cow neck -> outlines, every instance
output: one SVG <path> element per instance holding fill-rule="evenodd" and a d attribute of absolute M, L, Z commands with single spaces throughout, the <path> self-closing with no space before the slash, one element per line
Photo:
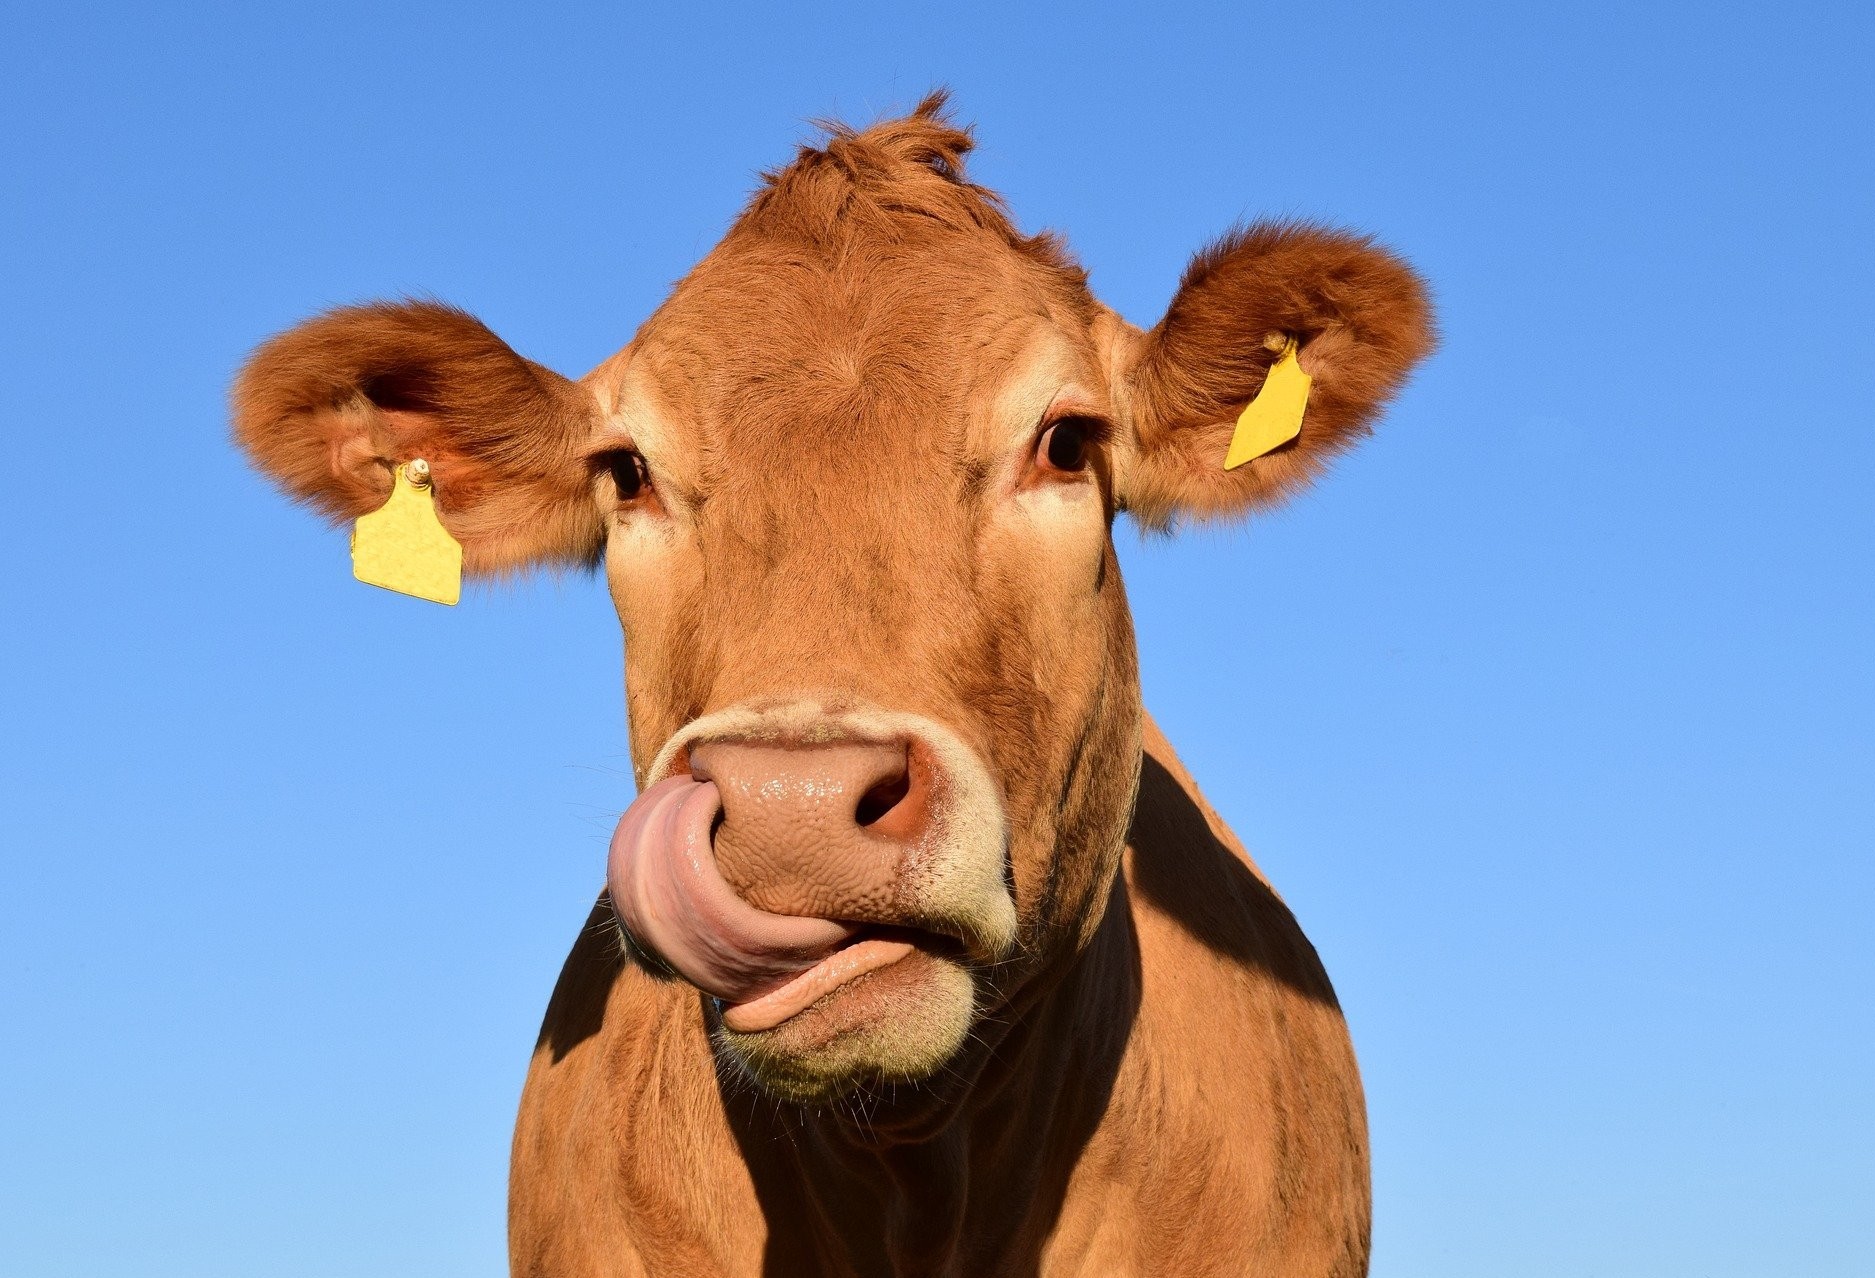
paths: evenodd
<path fill-rule="evenodd" d="M 818 1110 L 784 1105 L 770 1113 L 782 1130 L 765 1133 L 771 1148 L 784 1147 L 796 1187 L 824 1242 L 858 1258 L 883 1245 L 895 1272 L 936 1269 L 968 1239 L 973 1250 L 1004 1234 L 1009 1241 L 1047 1227 L 1059 1210 L 1069 1174 L 1107 1110 L 1140 1001 L 1139 953 L 1124 880 L 1117 872 L 1100 924 L 1088 946 L 1071 962 L 1025 989 L 1023 1002 L 996 1026 L 983 1026 L 969 1052 L 935 1084 Z"/>

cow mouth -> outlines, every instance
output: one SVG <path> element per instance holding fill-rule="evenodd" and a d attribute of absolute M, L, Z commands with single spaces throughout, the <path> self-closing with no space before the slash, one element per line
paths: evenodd
<path fill-rule="evenodd" d="M 813 965 L 770 991 L 740 1003 L 718 1000 L 723 1027 L 737 1033 L 758 1033 L 773 1029 L 858 980 L 920 952 L 942 957 L 955 957 L 959 948 L 954 939 L 912 929 L 871 927 L 861 931 Z"/>
<path fill-rule="evenodd" d="M 913 927 L 774 913 L 749 904 L 725 880 L 715 862 L 711 832 L 721 805 L 715 783 L 677 774 L 646 789 L 626 811 L 613 838 L 608 865 L 608 888 L 623 931 L 633 944 L 718 1001 L 725 1029 L 751 1035 L 771 1030 L 860 979 L 923 951 L 935 958 L 961 958 L 961 939 Z"/>

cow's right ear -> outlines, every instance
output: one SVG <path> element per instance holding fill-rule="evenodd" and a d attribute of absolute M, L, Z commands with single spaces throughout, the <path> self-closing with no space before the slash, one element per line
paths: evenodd
<path fill-rule="evenodd" d="M 332 310 L 267 341 L 253 354 L 233 385 L 233 436 L 253 462 L 291 495 L 337 520 L 350 520 L 384 505 L 392 489 L 394 468 L 418 456 L 430 463 L 439 517 L 462 546 L 468 573 L 496 573 L 537 563 L 592 564 L 601 550 L 604 525 L 593 495 L 586 450 L 597 423 L 598 405 L 589 392 L 558 374 L 523 358 L 473 316 L 430 301 L 371 304 Z"/>

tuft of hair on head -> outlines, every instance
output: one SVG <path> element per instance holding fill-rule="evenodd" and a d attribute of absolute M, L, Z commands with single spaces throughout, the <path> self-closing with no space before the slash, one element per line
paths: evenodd
<path fill-rule="evenodd" d="M 964 157 L 976 146 L 973 134 L 967 126 L 958 125 L 951 117 L 948 90 L 940 87 L 926 94 L 909 115 L 883 120 L 859 131 L 837 120 L 817 120 L 813 123 L 827 136 L 823 150 L 839 164 L 858 160 L 861 164 L 874 165 L 883 160 L 890 166 L 918 166 L 955 185 L 968 185 L 964 170 Z M 983 192 L 995 201 L 993 193 Z M 815 149 L 803 147 L 802 153 Z"/>
<path fill-rule="evenodd" d="M 896 213 L 920 215 L 956 229 L 988 228 L 1019 239 L 996 193 L 968 182 L 963 159 L 975 144 L 971 131 L 950 119 L 947 95 L 941 90 L 928 94 L 909 115 L 882 120 L 861 129 L 833 119 L 813 122 L 823 135 L 817 144 L 802 144 L 790 165 L 763 173 L 764 185 L 741 220 L 751 227 L 823 238 L 854 215 L 870 223 Z"/>
<path fill-rule="evenodd" d="M 1049 233 L 1025 236 L 1010 217 L 1000 195 L 969 180 L 964 159 L 976 146 L 971 129 L 954 121 L 948 91 L 940 87 L 926 94 L 909 114 L 880 120 L 861 129 L 833 119 L 813 121 L 822 135 L 817 144 L 802 144 L 789 165 L 762 173 L 763 184 L 731 232 L 798 242 L 830 251 L 856 232 L 884 233 L 895 240 L 911 218 L 957 233 L 990 233 L 1043 266 L 1084 287 L 1085 275 L 1059 238 Z"/>

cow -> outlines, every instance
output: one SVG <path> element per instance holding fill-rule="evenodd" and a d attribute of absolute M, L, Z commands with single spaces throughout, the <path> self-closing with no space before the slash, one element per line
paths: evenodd
<path fill-rule="evenodd" d="M 1149 531 L 1242 516 L 1297 491 L 1361 436 L 1435 340 L 1426 288 L 1410 267 L 1365 236 L 1297 220 L 1242 225 L 1195 256 L 1162 320 L 1142 331 L 1099 302 L 1061 239 L 1019 232 L 999 198 L 964 173 L 972 138 L 935 94 L 906 116 L 859 129 L 835 125 L 763 180 L 738 219 L 615 355 L 575 382 L 522 357 L 469 314 L 426 300 L 333 309 L 260 345 L 231 392 L 235 440 L 288 495 L 342 521 L 384 506 L 400 467 L 427 460 L 435 507 L 473 577 L 557 564 L 601 568 L 622 623 L 634 798 L 612 837 L 603 894 L 564 965 L 530 1063 L 512 1148 L 509 1235 L 515 1275 L 1362 1275 L 1368 1266 L 1370 1194 L 1364 1101 L 1345 1022 L 1314 948 L 1145 712 L 1113 530 L 1121 512 Z M 1224 466 L 1236 419 L 1286 350 L 1313 380 L 1299 434 L 1244 465 Z"/>

